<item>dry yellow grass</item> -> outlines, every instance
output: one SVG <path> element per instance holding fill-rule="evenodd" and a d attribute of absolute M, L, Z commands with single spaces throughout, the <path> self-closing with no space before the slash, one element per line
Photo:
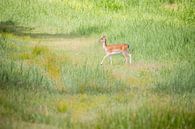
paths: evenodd
<path fill-rule="evenodd" d="M 162 9 L 163 8 L 167 10 L 174 11 L 178 11 L 181 7 L 182 9 L 181 5 L 180 5 L 176 3 L 166 3 L 162 5 Z"/>

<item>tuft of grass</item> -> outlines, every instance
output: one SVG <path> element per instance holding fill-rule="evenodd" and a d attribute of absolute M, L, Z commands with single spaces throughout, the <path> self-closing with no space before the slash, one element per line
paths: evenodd
<path fill-rule="evenodd" d="M 125 3 L 126 5 L 125 1 L 115 0 L 99 0 L 101 1 L 97 1 L 96 4 L 97 7 L 103 8 L 110 11 L 116 11 L 123 10 L 125 7 Z"/>
<path fill-rule="evenodd" d="M 57 57 L 58 56 L 56 56 L 52 54 L 49 54 L 43 57 L 44 58 L 42 63 L 40 64 L 45 68 L 46 68 L 47 73 L 48 71 L 49 76 L 50 76 L 54 79 L 59 79 L 60 77 L 60 71 L 61 65 L 60 67 L 59 62 L 62 60 L 59 61 Z"/>
<path fill-rule="evenodd" d="M 38 45 L 36 45 L 32 50 L 32 54 L 33 56 L 37 56 L 42 55 L 48 53 L 48 51 L 49 51 L 47 47 Z"/>
<path fill-rule="evenodd" d="M 57 101 L 56 107 L 58 111 L 58 112 L 63 113 L 67 112 L 68 110 L 68 106 L 66 102 L 64 101 L 59 101 L 58 103 Z"/>

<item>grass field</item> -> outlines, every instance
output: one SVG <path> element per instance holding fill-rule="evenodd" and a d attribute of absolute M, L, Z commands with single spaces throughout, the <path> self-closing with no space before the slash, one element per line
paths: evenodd
<path fill-rule="evenodd" d="M 0 129 L 166 129 L 195 129 L 195 123 L 195 34 L 195 2 L 191 0 L 148 0 L 76 0 L 70 1 L 66 0 L 0 0 L 0 9 Z M 98 41 L 101 35 L 107 35 L 109 44 L 121 43 L 125 43 L 129 44 L 133 59 L 130 65 L 124 63 L 123 57 L 119 55 L 113 57 L 113 62 L 112 66 L 107 59 L 103 65 L 99 65 L 101 60 L 105 54 L 101 45 Z"/>

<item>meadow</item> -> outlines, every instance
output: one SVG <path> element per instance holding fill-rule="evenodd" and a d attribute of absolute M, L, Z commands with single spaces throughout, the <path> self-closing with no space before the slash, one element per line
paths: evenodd
<path fill-rule="evenodd" d="M 0 0 L 0 129 L 166 129 L 195 129 L 195 32 L 195 2 L 191 0 L 84 0 Z M 122 55 L 117 55 L 113 57 L 113 65 L 110 64 L 108 58 L 101 66 L 100 62 L 105 54 L 101 45 L 98 40 L 102 34 L 108 36 L 108 44 L 126 43 L 130 45 L 130 51 L 132 54 L 132 64 L 125 64 Z"/>

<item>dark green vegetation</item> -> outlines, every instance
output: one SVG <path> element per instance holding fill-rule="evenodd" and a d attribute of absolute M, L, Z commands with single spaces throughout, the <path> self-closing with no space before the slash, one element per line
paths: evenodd
<path fill-rule="evenodd" d="M 0 98 L 0 128 L 5 129 L 43 128 L 48 129 L 63 128 L 104 129 L 153 129 L 190 129 L 195 128 L 195 49 L 195 3 L 191 0 L 148 0 L 71 0 L 0 0 L 0 6 Z M 107 34 L 109 43 L 119 43 L 123 42 L 129 44 L 133 57 L 133 63 L 130 65 L 125 65 L 121 56 L 117 56 L 113 57 L 113 65 L 110 65 L 108 61 L 101 67 L 100 62 L 104 54 L 102 47 L 98 42 L 98 38 L 103 34 Z"/>

